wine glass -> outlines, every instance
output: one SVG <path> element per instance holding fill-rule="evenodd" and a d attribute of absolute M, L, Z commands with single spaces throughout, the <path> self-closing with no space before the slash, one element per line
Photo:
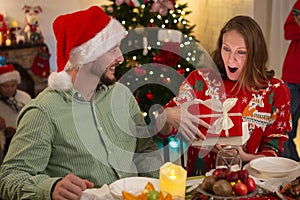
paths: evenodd
<path fill-rule="evenodd" d="M 219 151 L 216 158 L 216 168 L 227 168 L 227 171 L 237 171 L 241 170 L 242 166 L 242 160 L 241 160 L 238 148 L 235 146 L 226 146 Z"/>

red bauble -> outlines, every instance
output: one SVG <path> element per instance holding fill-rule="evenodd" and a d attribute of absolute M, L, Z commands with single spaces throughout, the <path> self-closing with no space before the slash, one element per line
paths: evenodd
<path fill-rule="evenodd" d="M 185 72 L 183 68 L 179 68 L 177 71 L 179 74 L 184 75 L 184 71 Z"/>
<path fill-rule="evenodd" d="M 147 99 L 150 101 L 151 101 L 155 98 L 154 97 L 153 93 L 149 92 L 146 94 Z"/>

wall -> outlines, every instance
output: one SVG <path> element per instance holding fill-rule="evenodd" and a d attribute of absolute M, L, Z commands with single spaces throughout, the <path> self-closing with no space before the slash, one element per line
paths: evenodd
<path fill-rule="evenodd" d="M 188 3 L 188 9 L 192 11 L 192 13 L 186 17 L 191 21 L 191 24 L 196 24 L 196 26 L 194 34 L 204 48 L 209 52 L 214 48 L 219 31 L 226 21 L 234 15 L 241 14 L 253 16 L 260 24 L 266 36 L 270 51 L 270 66 L 275 69 L 278 77 L 280 77 L 281 71 L 281 66 L 284 58 L 288 43 L 283 37 L 283 23 L 291 7 L 295 0 L 286 0 L 282 1 L 274 0 L 176 0 L 181 3 Z M 5 14 L 8 20 L 14 19 L 24 26 L 24 15 L 22 11 L 23 4 L 34 5 L 40 5 L 44 11 L 40 15 L 40 20 L 46 44 L 48 45 L 52 55 L 50 60 L 50 64 L 53 69 L 56 69 L 55 60 L 55 41 L 51 26 L 56 16 L 82 8 L 83 9 L 95 4 L 102 5 L 111 2 L 107 0 L 68 0 L 68 3 L 62 5 L 61 0 L 53 0 L 49 1 L 43 0 L 0 0 L 0 12 Z"/>
<path fill-rule="evenodd" d="M 38 5 L 44 10 L 40 14 L 40 27 L 42 28 L 42 32 L 45 39 L 45 42 L 48 46 L 51 54 L 50 63 L 51 68 L 55 70 L 56 69 L 55 58 L 56 60 L 55 49 L 55 38 L 52 29 L 52 24 L 54 20 L 58 15 L 71 12 L 79 9 L 83 9 L 87 8 L 92 5 L 102 5 L 110 1 L 107 0 L 67 0 L 67 3 L 62 3 L 62 0 L 53 0 L 49 1 L 43 0 L 0 0 L 0 13 L 3 13 L 5 15 L 5 19 L 10 22 L 13 20 L 16 20 L 22 28 L 25 26 L 25 16 L 22 9 L 24 5 L 29 5 L 33 6 Z"/>

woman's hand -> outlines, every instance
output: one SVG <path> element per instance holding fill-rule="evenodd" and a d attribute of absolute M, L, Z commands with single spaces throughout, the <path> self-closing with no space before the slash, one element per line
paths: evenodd
<path fill-rule="evenodd" d="M 265 156 L 260 154 L 254 155 L 256 154 L 250 154 L 244 151 L 242 146 L 236 146 L 239 151 L 240 157 L 243 162 L 251 161 L 252 160 L 256 158 L 262 157 L 266 157 Z M 213 149 L 213 151 L 217 152 L 223 148 L 224 147 L 226 146 L 221 146 L 220 144 L 216 144 Z"/>
<path fill-rule="evenodd" d="M 240 152 L 240 157 L 243 162 L 248 161 L 250 161 L 256 158 L 262 157 L 266 157 L 265 156 L 260 154 L 254 155 L 256 154 L 251 154 L 247 153 L 244 151 L 242 146 L 238 146 L 239 154 Z"/>
<path fill-rule="evenodd" d="M 57 182 L 52 193 L 52 199 L 55 200 L 76 200 L 81 196 L 83 191 L 88 188 L 93 188 L 94 186 L 95 185 L 91 182 L 87 180 L 82 179 L 72 174 L 69 174 L 63 178 L 59 181 Z"/>

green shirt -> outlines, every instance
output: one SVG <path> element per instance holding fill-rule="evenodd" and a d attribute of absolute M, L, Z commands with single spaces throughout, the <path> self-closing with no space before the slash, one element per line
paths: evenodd
<path fill-rule="evenodd" d="M 19 115 L 17 131 L 10 145 L 8 153 L 4 160 L 0 173 L 0 194 L 6 199 L 51 199 L 51 189 L 54 183 L 59 179 L 70 173 L 93 182 L 97 188 L 105 184 L 109 184 L 118 179 L 130 176 L 139 176 L 158 177 L 158 169 L 162 164 L 161 157 L 154 142 L 149 135 L 138 105 L 129 89 L 120 83 L 108 87 L 103 85 L 98 87 L 91 102 L 85 101 L 81 95 L 73 89 L 65 91 L 58 91 L 47 88 L 40 95 L 24 107 Z"/>

